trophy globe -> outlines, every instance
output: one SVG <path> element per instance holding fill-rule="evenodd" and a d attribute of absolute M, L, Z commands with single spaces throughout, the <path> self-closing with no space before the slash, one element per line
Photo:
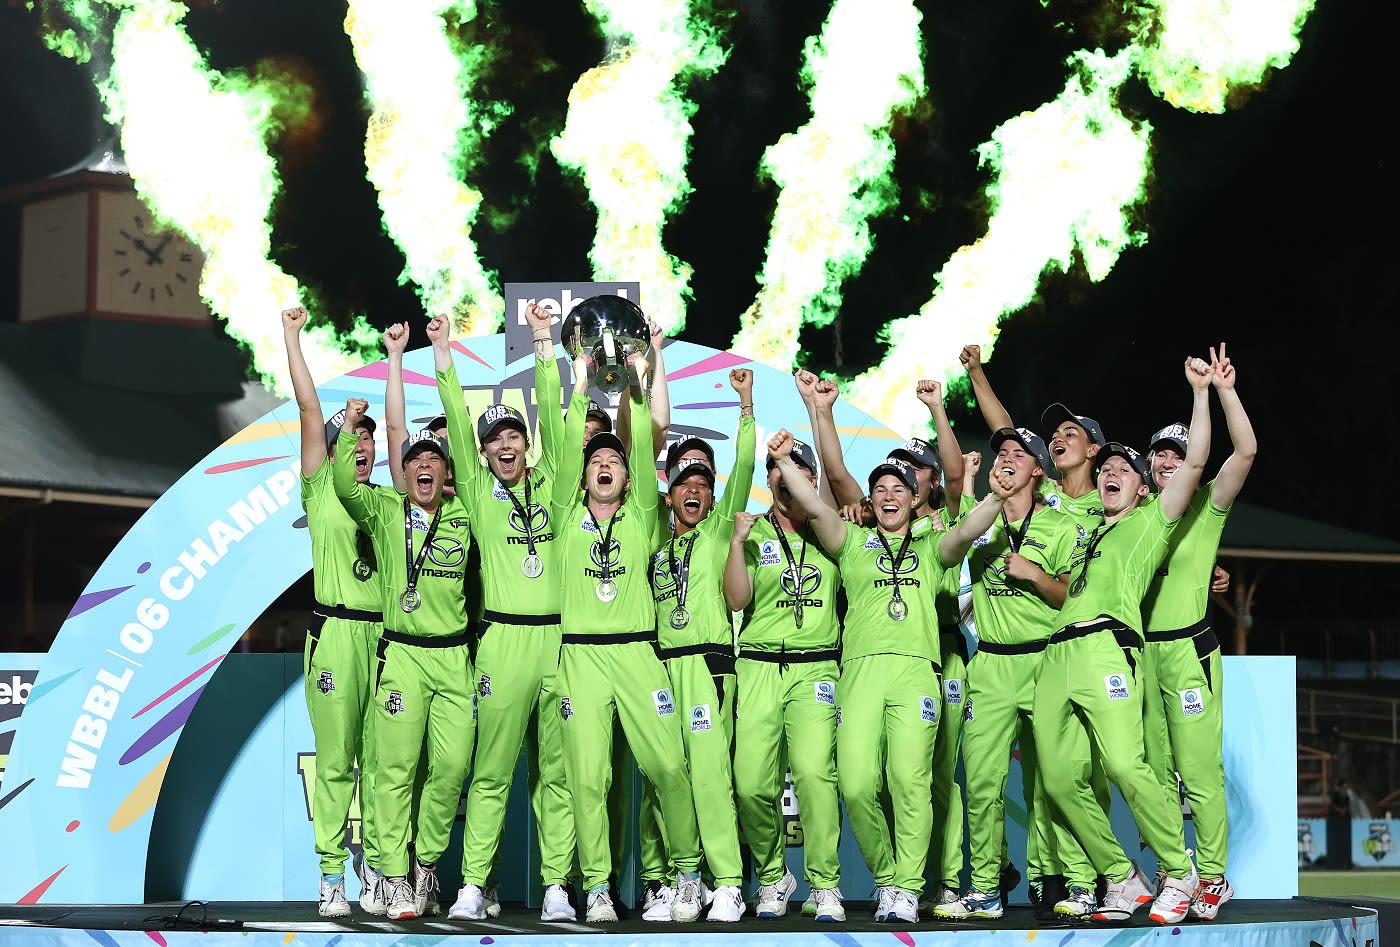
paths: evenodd
<path fill-rule="evenodd" d="M 561 328 L 561 341 L 566 351 L 573 357 L 584 356 L 589 359 L 588 378 L 590 386 L 603 392 L 612 406 L 618 406 L 623 390 L 637 381 L 626 362 L 632 354 L 648 354 L 650 334 L 645 314 L 635 303 L 619 295 L 605 294 L 587 298 L 576 305 L 563 321 Z"/>

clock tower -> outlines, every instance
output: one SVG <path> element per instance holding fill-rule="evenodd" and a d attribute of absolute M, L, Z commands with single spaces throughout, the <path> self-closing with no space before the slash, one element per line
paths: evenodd
<path fill-rule="evenodd" d="M 129 175 L 84 169 L 9 189 L 0 199 L 18 206 L 20 252 L 17 321 L 31 323 L 74 318 L 128 320 L 154 323 L 208 325 L 211 317 L 197 290 L 204 258 L 198 248 L 175 231 L 159 227 L 136 194 Z"/>

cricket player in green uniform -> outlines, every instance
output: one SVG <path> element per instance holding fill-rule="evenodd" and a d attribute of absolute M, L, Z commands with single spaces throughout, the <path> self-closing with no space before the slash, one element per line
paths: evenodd
<path fill-rule="evenodd" d="M 565 438 L 551 499 L 551 512 L 562 543 L 562 645 L 559 671 L 566 771 L 573 801 L 579 861 L 588 895 L 586 919 L 592 923 L 618 920 L 608 886 L 613 870 L 606 802 L 612 775 L 613 723 L 618 718 L 638 767 L 658 793 L 671 858 L 678 867 L 677 894 L 672 906 L 672 920 L 691 921 L 699 916 L 703 897 L 699 877 L 699 843 L 677 707 L 666 670 L 656 651 L 655 609 L 647 579 L 656 530 L 655 456 L 643 393 L 634 388 L 628 399 L 633 422 L 631 460 L 616 435 L 596 433 L 583 445 L 588 382 L 586 357 L 574 362 L 575 386 L 565 425 Z M 645 360 L 634 356 L 629 362 L 640 378 L 645 379 Z"/>
<path fill-rule="evenodd" d="M 995 470 L 991 477 L 995 492 L 945 533 L 926 532 L 917 538 L 910 527 L 919 484 L 913 468 L 898 461 L 882 463 L 870 473 L 869 491 L 876 518 L 875 529 L 849 524 L 823 503 L 791 456 L 792 435 L 781 430 L 768 444 L 789 491 L 807 515 L 817 539 L 840 566 L 851 612 L 863 620 L 849 623 L 843 640 L 837 752 L 839 784 L 854 834 L 879 891 L 878 921 L 915 923 L 918 919 L 917 892 L 921 891 L 933 820 L 931 805 L 931 765 L 940 706 L 940 659 L 934 598 L 944 570 L 957 567 L 972 542 L 990 526 L 1008 494 L 1010 478 Z M 893 833 L 878 799 L 882 783 L 888 783 L 894 820 Z"/>
<path fill-rule="evenodd" d="M 532 722 L 536 733 L 528 748 L 543 888 L 542 921 L 568 921 L 577 917 L 566 892 L 574 854 L 573 812 L 564 774 L 556 673 L 561 638 L 558 540 L 548 508 L 562 435 L 559 372 L 553 355 L 548 312 L 533 305 L 527 314 L 535 339 L 535 374 L 542 449 L 537 467 L 527 467 L 528 425 L 518 411 L 506 405 L 491 405 L 477 420 L 475 441 L 452 357 L 449 319 L 434 319 L 429 325 L 438 387 L 447 420 L 458 497 L 469 514 L 474 541 L 481 551 L 484 607 L 475 665 L 478 714 L 478 737 L 467 802 L 462 861 L 462 886 L 449 918 L 483 920 L 488 916 L 484 890 L 500 845 L 511 783 Z M 479 463 L 476 440 L 487 465 Z"/>
<path fill-rule="evenodd" d="M 1168 796 L 1144 760 L 1141 601 L 1196 488 L 1208 452 L 1210 364 L 1193 357 L 1184 364 L 1193 395 L 1192 425 L 1200 434 L 1157 502 L 1142 504 L 1151 487 L 1147 463 L 1131 448 L 1112 442 L 1098 451 L 1098 486 L 1106 517 L 1075 552 L 1067 598 L 1042 662 L 1033 705 L 1034 734 L 1039 758 L 1057 762 L 1041 769 L 1046 793 L 1084 848 L 1095 869 L 1109 881 L 1093 920 L 1122 921 L 1153 897 L 1137 866 L 1125 855 L 1091 787 L 1089 777 L 1091 755 L 1098 755 L 1108 776 L 1120 789 L 1144 839 L 1156 854 L 1165 877 L 1150 914 L 1159 924 L 1180 922 L 1198 888 L 1198 878 L 1184 844 L 1181 808 L 1175 796 Z"/>
<path fill-rule="evenodd" d="M 449 470 L 449 446 L 430 431 L 422 431 L 405 442 L 402 459 L 410 492 L 402 497 L 369 488 L 355 480 L 352 433 L 367 409 L 365 400 L 350 397 L 333 467 L 335 491 L 355 522 L 370 535 L 381 572 L 381 610 L 387 616 L 369 682 L 375 704 L 376 820 L 388 918 L 401 920 L 438 913 L 436 863 L 447 845 L 471 756 L 475 733 L 475 696 L 467 634 L 463 571 L 471 539 L 467 511 L 458 498 L 443 498 L 442 489 Z M 418 803 L 412 866 L 408 850 L 415 775 L 425 752 L 428 770 Z"/>
<path fill-rule="evenodd" d="M 1167 557 L 1154 578 L 1143 603 L 1145 638 L 1144 662 L 1158 690 L 1145 696 L 1146 759 L 1170 796 L 1176 797 L 1178 772 L 1189 802 L 1196 836 L 1195 856 L 1202 887 L 1188 910 L 1191 920 L 1215 920 L 1222 905 L 1233 897 L 1233 888 L 1225 877 L 1228 855 L 1228 817 L 1222 753 L 1223 725 L 1223 683 L 1220 646 L 1207 615 L 1212 568 L 1227 515 L 1252 466 L 1257 446 L 1252 426 L 1235 390 L 1235 371 L 1222 342 L 1218 353 L 1212 348 L 1212 382 L 1222 406 L 1234 449 L 1212 481 L 1196 490 L 1172 538 Z M 1172 424 L 1153 435 L 1149 448 L 1152 477 L 1163 490 L 1180 469 L 1189 448 L 1190 432 L 1183 424 Z"/>
<path fill-rule="evenodd" d="M 835 610 L 840 571 L 813 536 L 806 517 L 783 483 L 781 473 L 770 456 L 767 477 L 773 504 L 764 516 L 737 513 L 725 569 L 724 592 L 730 609 L 743 612 L 736 666 L 740 713 L 735 721 L 736 746 L 734 774 L 740 824 L 751 849 L 760 886 L 754 904 L 758 917 L 784 916 L 797 881 L 785 867 L 786 836 L 781 802 L 785 770 L 789 765 L 800 808 L 804 870 L 816 919 L 822 923 L 846 920 L 840 887 L 839 843 L 841 814 L 838 800 L 835 749 L 840 624 Z M 819 466 L 815 450 L 803 442 L 794 441 L 790 454 L 816 492 Z"/>
<path fill-rule="evenodd" d="M 1014 478 L 1015 490 L 1004 506 L 1000 522 L 973 543 L 968 559 L 979 645 L 967 668 L 967 711 L 963 732 L 972 874 L 970 887 L 961 898 L 937 905 L 933 914 L 940 919 L 995 918 L 1003 915 L 1002 854 L 1005 847 L 1005 791 L 1012 749 L 1030 722 L 1035 684 L 1046 643 L 1058 624 L 1058 610 L 1063 601 L 1077 532 L 1067 516 L 1036 501 L 1045 467 L 1050 465 L 1044 441 L 1028 429 L 1003 428 L 992 435 L 993 466 Z M 1033 791 L 1028 832 L 1033 834 L 1041 818 L 1043 792 Z M 1023 747 L 1023 778 L 1038 787 L 1037 768 L 1026 761 L 1028 747 Z M 1076 876 L 1092 890 L 1094 874 L 1086 859 Z"/>
<path fill-rule="evenodd" d="M 715 470 L 704 459 L 680 458 L 669 468 L 667 504 L 671 510 L 674 530 L 665 530 L 650 566 L 661 658 L 665 661 L 677 707 L 686 715 L 682 726 L 702 852 L 715 886 L 707 920 L 736 922 L 746 909 L 740 888 L 743 879 L 732 771 L 735 668 L 733 624 L 723 597 L 723 576 L 735 514 L 745 507 L 753 477 L 755 446 L 751 369 L 733 369 L 729 381 L 740 398 L 741 414 L 735 441 L 735 459 L 728 486 L 717 506 L 714 498 Z"/>
<path fill-rule="evenodd" d="M 345 838 L 359 764 L 362 851 L 357 867 L 361 882 L 361 908 L 372 914 L 385 913 L 374 820 L 373 715 L 370 711 L 368 683 L 372 657 L 383 627 L 377 563 L 370 537 L 359 529 L 335 495 L 330 460 L 345 418 L 342 412 L 325 423 L 316 389 L 300 347 L 300 332 L 308 317 L 307 309 L 295 306 L 281 312 L 293 392 L 298 405 L 301 431 L 301 495 L 310 535 L 316 603 L 306 640 L 304 663 L 305 696 L 316 748 L 316 779 L 311 802 L 313 829 L 321 870 L 319 914 L 333 918 L 351 915 L 344 884 Z M 375 461 L 375 420 L 365 416 L 353 433 L 353 476 L 364 487 L 398 497 L 390 488 L 369 484 Z M 384 335 L 392 359 L 401 357 L 408 327 L 398 325 Z"/>

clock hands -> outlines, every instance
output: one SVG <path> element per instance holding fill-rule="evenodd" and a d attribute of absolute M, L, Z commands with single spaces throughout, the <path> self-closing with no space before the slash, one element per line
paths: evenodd
<path fill-rule="evenodd" d="M 134 246 L 146 255 L 147 266 L 163 265 L 162 252 L 172 238 L 172 234 L 167 234 L 158 246 L 151 248 L 139 237 L 130 238 Z"/>

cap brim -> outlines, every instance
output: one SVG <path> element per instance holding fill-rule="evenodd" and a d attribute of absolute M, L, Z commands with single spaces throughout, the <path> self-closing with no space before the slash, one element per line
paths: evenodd
<path fill-rule="evenodd" d="M 584 448 L 585 463 L 597 450 L 608 449 L 616 451 L 622 457 L 625 464 L 627 457 L 627 452 L 620 438 L 611 432 L 601 431 L 591 437 Z"/>
<path fill-rule="evenodd" d="M 873 493 L 874 488 L 880 479 L 888 475 L 896 477 L 900 482 L 913 491 L 917 492 L 917 483 L 911 484 L 905 476 L 905 471 L 896 465 L 885 463 L 876 466 L 871 472 L 868 479 L 868 493 Z"/>
<path fill-rule="evenodd" d="M 708 465 L 701 463 L 695 463 L 676 471 L 668 477 L 668 490 L 672 490 L 691 477 L 696 475 L 703 476 L 713 489 L 716 482 L 715 472 Z"/>
<path fill-rule="evenodd" d="M 1148 485 L 1152 486 L 1152 478 L 1145 458 L 1141 454 L 1136 461 L 1126 450 L 1126 446 L 1118 442 L 1110 442 L 1102 446 L 1094 458 L 1095 466 L 1095 477 L 1108 458 L 1116 456 L 1124 459 L 1134 471 L 1138 473 Z"/>
<path fill-rule="evenodd" d="M 483 432 L 479 433 L 479 439 L 484 441 L 492 437 L 498 429 L 504 426 L 513 428 L 527 437 L 529 433 L 524 424 L 517 419 L 512 417 L 506 417 L 493 424 Z"/>
<path fill-rule="evenodd" d="M 1161 447 L 1165 445 L 1171 447 L 1184 457 L 1188 449 L 1188 445 L 1185 442 L 1175 438 L 1161 438 L 1149 445 L 1148 450 L 1149 454 L 1155 452 Z"/>
<path fill-rule="evenodd" d="M 912 466 L 924 469 L 940 469 L 937 462 L 927 463 L 903 448 L 898 448 L 889 452 L 887 458 L 897 458 L 903 460 Z"/>

